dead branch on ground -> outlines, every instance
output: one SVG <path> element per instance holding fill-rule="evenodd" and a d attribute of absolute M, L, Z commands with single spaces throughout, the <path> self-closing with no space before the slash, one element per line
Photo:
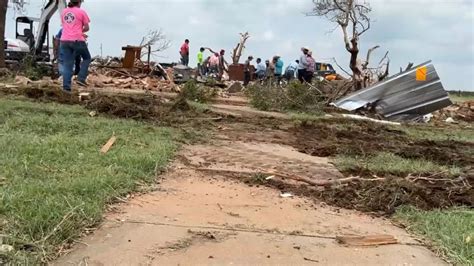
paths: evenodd
<path fill-rule="evenodd" d="M 270 176 L 274 176 L 286 179 L 290 179 L 296 181 L 302 182 L 314 186 L 325 187 L 335 185 L 340 185 L 350 183 L 356 181 L 369 181 L 367 182 L 382 181 L 386 179 L 380 178 L 366 179 L 359 177 L 351 177 L 339 179 L 331 180 L 311 180 L 311 179 L 293 174 L 289 174 L 275 171 L 276 170 L 258 170 L 253 172 L 249 171 L 240 171 L 226 170 L 216 169 L 202 168 L 198 168 L 197 171 L 212 173 L 223 174 L 234 174 L 247 175 L 249 176 L 257 174 L 261 174 Z"/>

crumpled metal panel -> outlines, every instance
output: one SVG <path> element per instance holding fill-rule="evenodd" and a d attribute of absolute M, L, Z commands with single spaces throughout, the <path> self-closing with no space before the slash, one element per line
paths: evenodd
<path fill-rule="evenodd" d="M 448 93 L 444 89 L 440 79 L 431 61 L 428 61 L 409 70 L 394 76 L 369 88 L 354 93 L 339 100 L 333 104 L 337 107 L 351 111 L 361 108 L 370 104 L 375 107 L 377 112 L 386 118 L 392 120 L 410 120 L 422 116 L 451 105 Z"/>

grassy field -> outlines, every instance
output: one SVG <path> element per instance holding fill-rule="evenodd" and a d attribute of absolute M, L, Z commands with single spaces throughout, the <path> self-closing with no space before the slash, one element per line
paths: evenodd
<path fill-rule="evenodd" d="M 470 101 L 474 100 L 474 92 L 449 92 L 450 98 L 453 102 L 459 103 L 461 102 Z"/>
<path fill-rule="evenodd" d="M 456 177 L 462 174 L 462 169 L 456 166 L 443 166 L 427 160 L 421 159 L 412 159 L 404 158 L 388 152 L 380 152 L 373 156 L 348 156 L 342 155 L 337 157 L 334 161 L 335 164 L 340 171 L 347 171 L 356 168 L 363 168 L 382 176 L 386 174 L 391 174 L 399 176 L 406 176 L 410 174 L 417 175 L 422 175 L 426 173 L 445 173 L 453 177 Z"/>
<path fill-rule="evenodd" d="M 14 251 L 7 254 L 0 254 L 0 260 L 12 260 L 16 264 L 34 264 L 56 254 L 56 248 L 76 237 L 86 228 L 96 225 L 100 220 L 107 204 L 122 196 L 145 187 L 154 181 L 155 172 L 163 169 L 172 157 L 177 147 L 174 141 L 176 137 L 172 129 L 160 128 L 134 121 L 88 116 L 89 111 L 77 106 L 68 106 L 49 103 L 48 104 L 0 98 L 0 190 L 0 241 L 14 247 Z M 114 133 L 118 140 L 107 154 L 100 154 L 99 150 Z"/>
<path fill-rule="evenodd" d="M 427 241 L 433 245 L 433 248 L 441 254 L 448 258 L 449 261 L 457 265 L 474 265 L 474 211 L 467 209 L 440 210 L 430 211 L 422 211 L 409 207 L 405 207 L 399 209 L 394 218 L 406 225 L 408 230 L 425 237 Z"/>

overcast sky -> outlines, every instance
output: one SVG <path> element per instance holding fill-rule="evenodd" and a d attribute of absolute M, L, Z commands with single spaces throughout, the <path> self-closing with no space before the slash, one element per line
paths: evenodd
<path fill-rule="evenodd" d="M 303 13 L 312 10 L 312 0 L 86 0 L 82 7 L 88 12 L 92 22 L 89 42 L 92 55 L 98 55 L 102 44 L 104 55 L 122 55 L 121 46 L 129 44 L 138 44 L 142 36 L 150 30 L 162 28 L 173 45 L 156 60 L 164 62 L 175 62 L 179 60 L 178 50 L 184 39 L 191 39 L 191 63 L 195 64 L 195 56 L 200 46 L 208 46 L 214 49 L 225 49 L 229 55 L 239 38 L 238 33 L 248 31 L 251 36 L 243 56 L 251 55 L 266 59 L 277 54 L 281 55 L 285 63 L 297 59 L 301 46 L 309 46 L 318 60 L 325 61 L 335 57 L 341 65 L 347 66 L 349 58 L 342 41 L 342 35 L 339 28 L 331 32 L 335 25 L 329 23 L 323 18 L 305 16 Z M 400 67 L 405 67 L 408 62 L 420 63 L 432 59 L 447 90 L 474 90 L 474 8 L 472 0 L 369 0 L 373 9 L 372 16 L 373 22 L 371 30 L 361 37 L 362 53 L 364 57 L 368 48 L 378 44 L 382 47 L 375 53 L 372 63 L 376 64 L 386 51 L 390 51 L 391 65 L 391 74 L 398 72 Z M 45 0 L 31 0 L 26 12 L 31 16 L 39 16 L 41 6 Z M 10 10 L 7 19 L 7 36 L 14 37 L 14 13 Z M 59 27 L 58 16 L 54 17 L 51 27 L 54 32 Z"/>

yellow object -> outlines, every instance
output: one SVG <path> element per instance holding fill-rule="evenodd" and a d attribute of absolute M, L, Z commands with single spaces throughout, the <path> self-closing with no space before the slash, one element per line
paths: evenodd
<path fill-rule="evenodd" d="M 325 78 L 326 80 L 331 81 L 338 79 L 337 78 L 337 76 L 333 74 L 329 74 L 331 75 L 327 75 Z"/>
<path fill-rule="evenodd" d="M 427 77 L 427 68 L 426 66 L 422 66 L 422 67 L 417 68 L 416 73 L 416 80 L 419 81 L 426 81 Z"/>

